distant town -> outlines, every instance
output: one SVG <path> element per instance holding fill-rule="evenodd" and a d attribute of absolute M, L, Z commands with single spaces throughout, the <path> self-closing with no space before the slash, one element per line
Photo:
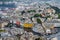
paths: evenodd
<path fill-rule="evenodd" d="M 4 2 L 0 1 L 0 40 L 59 40 L 60 38 L 60 8 L 56 6 L 52 5 L 48 3 L 42 3 L 44 4 L 36 3 L 37 2 L 27 5 L 29 4 L 23 4 L 19 2 L 13 1 L 14 2 L 10 1 L 5 1 L 7 2 L 3 1 Z"/>

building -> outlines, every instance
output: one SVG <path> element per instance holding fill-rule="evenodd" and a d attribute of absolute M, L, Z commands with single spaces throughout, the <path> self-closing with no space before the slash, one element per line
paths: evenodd
<path fill-rule="evenodd" d="M 1 28 L 5 27 L 8 23 L 7 21 L 5 22 L 1 22 L 0 25 Z"/>
<path fill-rule="evenodd" d="M 52 40 L 58 40 L 56 36 L 55 38 L 50 39 Z"/>
<path fill-rule="evenodd" d="M 35 25 L 32 23 L 25 23 L 22 25 L 26 28 L 31 28 Z"/>

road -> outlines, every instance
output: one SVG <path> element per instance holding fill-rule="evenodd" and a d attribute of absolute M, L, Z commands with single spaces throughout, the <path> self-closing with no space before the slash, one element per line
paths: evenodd
<path fill-rule="evenodd" d="M 60 32 L 58 32 L 58 33 L 46 36 L 49 40 L 55 37 L 58 37 L 60 40 Z"/>

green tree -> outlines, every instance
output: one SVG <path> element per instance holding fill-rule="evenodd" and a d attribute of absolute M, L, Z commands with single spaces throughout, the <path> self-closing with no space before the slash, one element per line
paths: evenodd
<path fill-rule="evenodd" d="M 41 13 L 40 16 L 41 17 L 42 17 Z"/>
<path fill-rule="evenodd" d="M 37 12 L 34 10 L 29 10 L 27 11 L 28 13 L 33 12 Z"/>
<path fill-rule="evenodd" d="M 35 14 L 34 17 L 40 17 L 40 15 L 39 14 Z"/>
<path fill-rule="evenodd" d="M 46 18 L 51 18 L 51 16 L 47 16 Z"/>
<path fill-rule="evenodd" d="M 29 13 L 30 13 L 30 11 L 26 11 Z"/>
<path fill-rule="evenodd" d="M 29 10 L 32 12 L 37 12 L 34 10 Z"/>
<path fill-rule="evenodd" d="M 52 8 L 57 12 L 54 13 L 60 13 L 60 9 L 59 8 L 54 6 L 49 6 Z"/>
<path fill-rule="evenodd" d="M 58 18 L 60 19 L 60 14 L 58 14 Z"/>
<path fill-rule="evenodd" d="M 38 17 L 37 19 L 37 23 L 41 24 L 42 23 L 40 19 Z"/>
<path fill-rule="evenodd" d="M 46 16 L 44 22 L 49 18 L 51 18 L 51 16 L 47 16 L 47 18 Z"/>

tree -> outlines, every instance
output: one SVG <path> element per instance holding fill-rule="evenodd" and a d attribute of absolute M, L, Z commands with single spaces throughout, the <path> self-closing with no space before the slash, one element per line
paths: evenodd
<path fill-rule="evenodd" d="M 13 25 L 13 23 L 9 23 L 5 26 L 11 28 Z"/>
<path fill-rule="evenodd" d="M 38 10 L 40 12 L 43 10 Z"/>
<path fill-rule="evenodd" d="M 29 10 L 32 12 L 37 12 L 34 10 Z"/>
<path fill-rule="evenodd" d="M 49 6 L 52 8 L 57 12 L 55 13 L 60 13 L 60 9 L 59 8 L 54 6 Z"/>
<path fill-rule="evenodd" d="M 36 38 L 35 40 L 40 40 L 40 38 Z"/>
<path fill-rule="evenodd" d="M 0 36 L 1 38 L 1 33 Z"/>
<path fill-rule="evenodd" d="M 30 13 L 30 11 L 26 11 L 29 13 Z"/>
<path fill-rule="evenodd" d="M 29 10 L 27 11 L 28 13 L 33 12 L 37 12 L 34 10 Z"/>
<path fill-rule="evenodd" d="M 50 14 L 49 16 L 45 17 L 47 18 L 51 18 Z"/>
<path fill-rule="evenodd" d="M 44 31 L 45 34 L 46 32 L 46 28 L 43 22 L 42 23 L 42 19 L 41 21 L 38 17 L 37 19 L 37 23 L 41 24 L 42 27 Z"/>
<path fill-rule="evenodd" d="M 40 17 L 40 15 L 39 14 L 35 14 L 34 17 Z"/>
<path fill-rule="evenodd" d="M 41 13 L 40 16 L 41 17 L 42 17 Z"/>
<path fill-rule="evenodd" d="M 40 19 L 38 17 L 37 19 L 37 23 L 41 24 L 42 23 Z"/>
<path fill-rule="evenodd" d="M 51 18 L 51 16 L 47 16 L 47 18 L 46 16 L 44 22 L 49 18 Z"/>
<path fill-rule="evenodd" d="M 22 15 L 27 12 L 23 11 L 25 10 L 21 11 L 21 15 Z"/>
<path fill-rule="evenodd" d="M 47 3 L 45 4 L 48 5 L 57 12 L 54 13 L 60 13 L 60 9 L 58 7 L 50 5 L 51 4 Z"/>
<path fill-rule="evenodd" d="M 58 18 L 60 19 L 60 14 L 58 14 Z"/>

